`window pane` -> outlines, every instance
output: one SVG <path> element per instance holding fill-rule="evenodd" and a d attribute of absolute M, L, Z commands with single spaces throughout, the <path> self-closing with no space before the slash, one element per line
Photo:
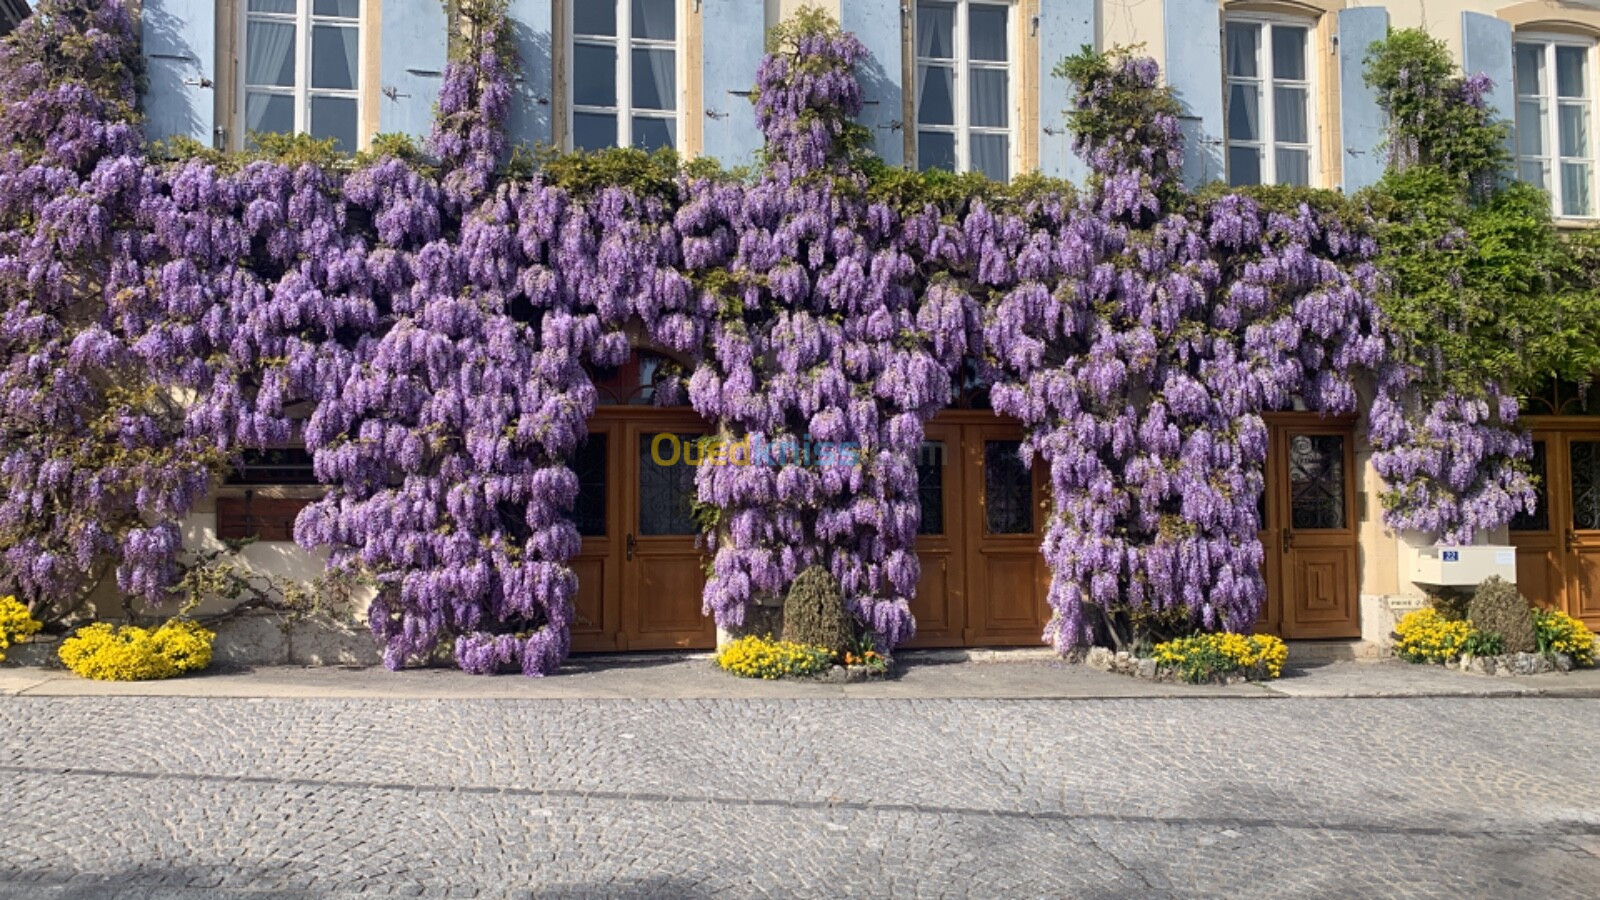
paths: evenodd
<path fill-rule="evenodd" d="M 318 16 L 324 16 L 355 19 L 359 17 L 359 0 L 314 0 L 313 13 Z"/>
<path fill-rule="evenodd" d="M 312 27 L 312 60 L 311 87 L 344 90 L 355 90 L 358 84 L 358 28 L 320 25 Z"/>
<path fill-rule="evenodd" d="M 616 5 L 614 0 L 581 0 L 573 4 L 574 14 L 574 34 L 616 36 Z"/>
<path fill-rule="evenodd" d="M 1545 154 L 1544 137 L 1544 103 L 1537 100 L 1519 100 L 1517 106 L 1517 139 L 1520 154 L 1526 156 L 1540 156 Z"/>
<path fill-rule="evenodd" d="M 986 441 L 984 445 L 984 493 L 987 534 L 1025 534 L 1033 532 L 1034 505 L 1032 475 L 1020 458 L 1020 441 Z"/>
<path fill-rule="evenodd" d="M 676 83 L 675 54 L 673 50 L 636 48 L 632 52 L 632 106 L 637 109 L 676 110 Z"/>
<path fill-rule="evenodd" d="M 247 39 L 246 84 L 293 87 L 295 81 L 296 54 L 295 49 L 295 26 L 282 23 L 253 21 L 248 24 Z"/>
<path fill-rule="evenodd" d="M 1515 73 L 1516 90 L 1519 94 L 1533 96 L 1545 93 L 1543 72 L 1545 56 L 1544 45 L 1520 43 L 1516 45 Z"/>
<path fill-rule="evenodd" d="M 1523 161 L 1519 167 L 1521 181 L 1547 191 L 1551 188 L 1548 177 L 1548 167 L 1544 162 L 1536 161 Z"/>
<path fill-rule="evenodd" d="M 955 135 L 951 133 L 920 131 L 918 135 L 918 162 L 920 170 L 939 169 L 950 171 L 956 170 Z"/>
<path fill-rule="evenodd" d="M 1559 136 L 1560 154 L 1565 157 L 1590 157 L 1590 113 L 1588 103 L 1564 103 L 1559 106 Z"/>
<path fill-rule="evenodd" d="M 1253 84 L 1231 84 L 1230 88 L 1227 121 L 1227 136 L 1233 140 L 1260 140 L 1262 136 L 1259 114 L 1259 89 Z"/>
<path fill-rule="evenodd" d="M 918 56 L 946 59 L 954 59 L 953 41 L 954 9 L 953 4 L 924 2 L 918 4 L 916 25 L 917 33 L 916 52 Z"/>
<path fill-rule="evenodd" d="M 310 100 L 310 134 L 317 139 L 335 138 L 338 142 L 337 148 L 343 152 L 354 152 L 357 146 L 357 99 L 347 97 L 321 97 L 313 96 Z"/>
<path fill-rule="evenodd" d="M 953 84 L 953 69 L 934 66 L 920 66 L 917 102 L 917 119 L 920 124 L 954 125 Z"/>
<path fill-rule="evenodd" d="M 1008 71 L 1002 70 L 971 69 L 970 74 L 969 97 L 969 109 L 970 125 L 978 127 L 1008 127 Z"/>
<path fill-rule="evenodd" d="M 1306 80 L 1306 53 L 1307 31 L 1303 28 L 1277 26 L 1272 29 L 1273 75 L 1274 79 L 1291 80 Z"/>
<path fill-rule="evenodd" d="M 293 97 L 285 95 L 275 95 L 252 93 L 246 97 L 246 130 L 250 132 L 271 133 L 293 133 L 295 129 L 295 109 Z"/>
<path fill-rule="evenodd" d="M 676 146 L 676 119 L 649 117 L 633 117 L 633 147 L 649 151 L 664 147 L 672 148 Z"/>
<path fill-rule="evenodd" d="M 675 39 L 675 13 L 673 0 L 632 0 L 632 38 L 669 41 Z M 584 0 L 584 2 L 595 2 L 595 0 Z"/>
<path fill-rule="evenodd" d="M 249 0 L 247 9 L 252 12 L 294 14 L 296 10 L 296 0 Z"/>
<path fill-rule="evenodd" d="M 1562 163 L 1561 171 L 1562 214 L 1570 216 L 1589 216 L 1594 214 L 1592 193 L 1592 166 L 1586 163 Z"/>
<path fill-rule="evenodd" d="M 1310 176 L 1309 151 L 1298 149 L 1277 149 L 1275 156 L 1276 169 L 1275 176 L 1276 183 L 1281 185 L 1310 186 Z"/>
<path fill-rule="evenodd" d="M 1274 105 L 1275 141 L 1285 143 L 1309 143 L 1307 116 L 1307 89 L 1299 87 L 1274 87 Z"/>
<path fill-rule="evenodd" d="M 1230 185 L 1253 185 L 1261 183 L 1261 160 L 1259 148 L 1247 147 L 1229 146 L 1228 151 L 1228 171 Z"/>
<path fill-rule="evenodd" d="M 617 118 L 614 114 L 575 112 L 573 116 L 573 144 L 576 149 L 585 150 L 596 150 L 618 146 Z"/>
<path fill-rule="evenodd" d="M 614 45 L 574 44 L 574 101 L 576 105 L 614 107 L 617 101 L 616 84 L 616 49 Z"/>
<path fill-rule="evenodd" d="M 1236 77 L 1258 77 L 1257 61 L 1261 26 L 1242 23 L 1229 23 L 1226 28 L 1226 55 L 1229 75 Z"/>
<path fill-rule="evenodd" d="M 1007 8 L 999 6 L 974 6 L 970 7 L 968 15 L 969 31 L 969 57 L 974 60 L 1007 61 Z"/>
<path fill-rule="evenodd" d="M 1010 145 L 1008 135 L 973 134 L 970 138 L 972 160 L 971 168 L 997 181 L 1005 182 L 1009 180 Z"/>
<path fill-rule="evenodd" d="M 1559 96 L 1577 98 L 1589 96 L 1588 78 L 1586 74 L 1588 53 L 1587 48 L 1563 46 L 1558 46 L 1555 51 L 1556 55 L 1557 91 Z"/>

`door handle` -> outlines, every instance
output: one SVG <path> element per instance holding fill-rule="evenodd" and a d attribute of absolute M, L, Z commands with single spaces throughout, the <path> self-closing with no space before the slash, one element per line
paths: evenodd
<path fill-rule="evenodd" d="M 1566 549 L 1570 552 L 1575 552 L 1578 548 L 1578 541 L 1574 530 L 1570 529 L 1566 529 L 1565 534 L 1565 539 Z"/>
<path fill-rule="evenodd" d="M 625 541 L 625 559 L 630 562 L 633 561 L 636 543 L 635 536 L 631 533 L 627 533 Z"/>
<path fill-rule="evenodd" d="M 1288 553 L 1293 546 L 1294 534 L 1292 530 L 1286 529 L 1282 531 L 1282 553 Z"/>

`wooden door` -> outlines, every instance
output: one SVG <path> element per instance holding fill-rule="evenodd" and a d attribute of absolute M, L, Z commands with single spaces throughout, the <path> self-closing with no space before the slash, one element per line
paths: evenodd
<path fill-rule="evenodd" d="M 618 649 L 635 650 L 708 648 L 715 645 L 714 621 L 702 613 L 705 578 L 702 550 L 695 545 L 699 531 L 691 513 L 696 494 L 695 475 L 700 452 L 695 442 L 707 432 L 702 422 L 694 415 L 663 415 L 628 422 L 624 455 L 627 490 L 623 493 L 622 635 Z"/>
<path fill-rule="evenodd" d="M 1519 513 L 1510 524 L 1511 543 L 1516 547 L 1518 589 L 1531 602 L 1542 607 L 1561 610 L 1593 627 L 1600 627 L 1600 425 L 1582 421 L 1558 420 L 1532 429 L 1534 453 L 1531 463 L 1532 474 L 1538 479 L 1536 509 L 1531 513 Z"/>
<path fill-rule="evenodd" d="M 1043 501 L 1045 492 L 1044 465 L 1028 470 L 1017 453 L 1023 435 L 1018 425 L 995 422 L 963 426 L 965 508 L 974 514 L 965 517 L 967 584 L 966 623 L 962 637 L 968 646 L 1038 645 L 1050 616 L 1046 597 L 1050 578 L 1041 549 L 1045 515 Z"/>
<path fill-rule="evenodd" d="M 617 650 L 622 627 L 620 607 L 621 595 L 623 516 L 620 485 L 626 484 L 621 450 L 622 429 L 615 420 L 591 420 L 588 438 L 575 454 L 572 465 L 579 481 L 579 493 L 574 506 L 574 518 L 582 540 L 580 552 L 572 563 L 578 582 L 575 600 L 575 616 L 571 631 L 574 652 L 600 652 Z"/>
<path fill-rule="evenodd" d="M 1567 590 L 1565 564 L 1565 539 L 1570 513 L 1566 512 L 1570 501 L 1567 484 L 1566 446 L 1559 432 L 1535 430 L 1532 434 L 1534 453 L 1529 465 L 1536 480 L 1537 504 L 1533 513 L 1519 512 L 1509 524 L 1510 541 L 1516 549 L 1517 582 L 1520 593 L 1533 604 L 1552 609 L 1564 609 Z"/>
<path fill-rule="evenodd" d="M 1276 428 L 1268 468 L 1279 489 L 1275 498 L 1269 486 L 1268 505 L 1277 504 L 1277 546 L 1263 546 L 1267 554 L 1279 553 L 1281 634 L 1288 639 L 1360 637 L 1357 579 L 1358 552 L 1355 501 L 1353 434 L 1348 425 L 1297 423 Z"/>
<path fill-rule="evenodd" d="M 1568 435 L 1564 441 L 1566 452 L 1565 494 L 1568 500 L 1566 512 L 1565 559 L 1566 576 L 1565 611 L 1591 626 L 1600 625 L 1600 432 L 1586 431 Z"/>
<path fill-rule="evenodd" d="M 913 648 L 962 646 L 964 640 L 966 589 L 963 470 L 962 426 L 936 423 L 928 425 L 918 461 L 921 518 L 916 545 L 921 571 L 917 592 L 910 604 L 918 628 L 915 638 L 904 646 Z"/>

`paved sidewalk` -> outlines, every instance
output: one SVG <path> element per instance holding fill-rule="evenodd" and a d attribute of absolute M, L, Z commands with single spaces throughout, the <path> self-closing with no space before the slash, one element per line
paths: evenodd
<path fill-rule="evenodd" d="M 768 682 L 736 678 L 716 670 L 705 653 L 575 657 L 560 675 L 539 680 L 513 675 L 481 678 L 445 668 L 390 672 L 381 668 L 305 667 L 286 666 L 215 670 L 193 677 L 146 683 L 93 683 L 58 669 L 0 667 L 0 696 L 154 696 L 234 698 L 423 699 L 821 699 L 834 698 L 885 699 L 1086 699 L 1214 697 L 1257 698 L 1472 697 L 1532 696 L 1600 698 L 1600 670 L 1508 678 L 1478 676 L 1392 660 L 1335 661 L 1292 666 L 1281 679 L 1264 685 L 1198 686 L 1154 682 L 1100 672 L 1035 651 L 984 654 L 985 661 L 964 661 L 961 654 L 907 652 L 901 655 L 898 676 L 888 680 L 844 685 L 802 682 Z"/>

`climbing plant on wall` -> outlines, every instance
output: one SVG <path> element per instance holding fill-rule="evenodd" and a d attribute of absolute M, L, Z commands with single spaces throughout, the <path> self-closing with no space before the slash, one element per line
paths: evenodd
<path fill-rule="evenodd" d="M 1481 400 L 1459 392 L 1421 405 L 1398 393 L 1419 364 L 1413 344 L 1394 345 L 1378 307 L 1380 247 L 1364 214 L 1324 197 L 1185 192 L 1175 108 L 1150 60 L 1088 53 L 1067 61 L 1079 150 L 1094 172 L 1082 189 L 1030 176 L 1001 186 L 978 177 L 890 170 L 871 157 L 859 124 L 861 43 L 812 10 L 778 28 L 756 78 L 756 113 L 767 142 L 762 168 L 746 177 L 639 151 L 509 153 L 503 129 L 515 65 L 501 0 L 454 3 L 452 54 L 428 146 L 380 136 L 370 153 L 339 159 L 308 138 L 263 138 L 249 155 L 216 155 L 180 141 L 151 154 L 141 146 L 133 113 L 136 52 L 125 9 L 113 0 L 47 0 L 0 60 L 0 121 L 14 140 L 0 173 L 0 363 L 4 368 L 0 581 L 52 603 L 114 563 L 128 593 L 159 601 L 176 575 L 177 523 L 217 468 L 242 450 L 303 439 L 328 494 L 301 513 L 296 540 L 328 551 L 330 567 L 376 577 L 370 624 L 393 668 L 448 653 L 468 671 L 555 672 L 568 652 L 578 535 L 571 513 L 578 482 L 568 465 L 597 402 L 589 371 L 619 365 L 639 339 L 688 361 L 656 385 L 657 402 L 687 401 L 730 442 L 797 452 L 699 469 L 695 489 L 712 527 L 706 613 L 735 628 L 760 594 L 780 594 L 805 566 L 826 564 L 843 585 L 852 612 L 887 650 L 915 632 L 908 605 L 918 582 L 916 456 L 927 422 L 965 378 L 986 379 L 996 408 L 1026 424 L 1025 456 L 1048 469 L 1054 499 L 1043 552 L 1052 569 L 1050 640 L 1061 649 L 1208 628 L 1248 629 L 1264 602 L 1256 531 L 1267 412 L 1295 407 L 1354 412 L 1362 383 L 1376 391 L 1374 429 L 1396 461 L 1434 451 L 1428 416 L 1470 417 Z M 1438 532 L 1505 521 L 1511 505 L 1496 500 L 1463 516 L 1434 486 L 1444 475 L 1395 463 L 1396 490 L 1413 491 L 1392 516 L 1437 515 Z M 1474 450 L 1475 472 L 1522 449 L 1510 439 Z"/>

